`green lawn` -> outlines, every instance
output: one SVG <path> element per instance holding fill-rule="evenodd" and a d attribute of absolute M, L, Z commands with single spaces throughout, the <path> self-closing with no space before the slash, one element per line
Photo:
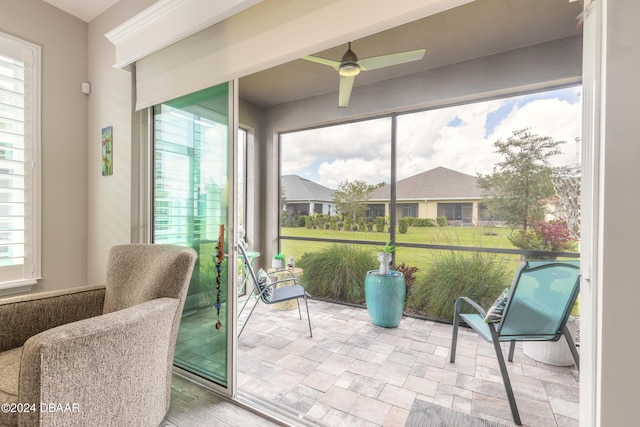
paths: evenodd
<path fill-rule="evenodd" d="M 510 229 L 500 228 L 466 227 L 409 227 L 408 232 L 403 234 L 397 233 L 397 242 L 471 246 L 498 248 L 513 248 L 506 236 L 510 233 Z M 338 231 L 311 229 L 300 227 L 283 227 L 280 234 L 285 236 L 353 240 L 373 240 L 385 243 L 389 237 L 388 232 L 378 233 L 380 232 Z"/>
<path fill-rule="evenodd" d="M 510 229 L 494 228 L 448 227 L 444 228 L 432 227 L 409 227 L 408 232 L 403 234 L 397 233 L 398 244 L 406 243 L 476 248 L 509 249 L 517 249 L 510 242 L 508 236 Z M 466 261 L 473 261 L 468 258 L 459 258 L 473 255 L 476 251 L 462 251 L 449 248 L 416 248 L 399 246 L 396 250 L 395 265 L 403 264 L 418 268 L 415 278 L 416 288 L 427 286 L 427 273 L 434 262 L 439 260 L 438 266 L 447 265 L 452 259 L 452 251 L 456 251 L 455 256 L 458 260 L 456 265 L 466 265 Z M 362 244 L 371 253 L 371 257 L 374 261 L 377 253 L 388 239 L 388 233 L 368 232 L 349 232 L 286 227 L 281 229 L 282 236 L 316 239 L 333 239 L 338 245 L 347 244 L 339 240 L 379 242 L 375 244 L 367 243 Z M 304 240 L 293 240 L 281 239 L 281 250 L 287 258 L 292 255 L 297 261 L 306 253 L 318 251 L 336 243 Z M 510 278 L 513 276 L 521 262 L 520 254 L 507 254 L 483 253 L 483 262 L 503 266 L 506 276 L 506 283 L 500 285 L 498 291 L 509 285 Z M 410 308 L 421 315 L 432 316 L 428 308 L 419 306 Z M 461 281 L 448 285 L 452 290 L 466 286 L 465 279 L 451 279 Z M 453 273 L 451 277 L 467 277 Z M 430 275 L 432 284 L 435 276 Z M 449 279 L 441 278 L 446 284 Z M 448 305 L 455 304 L 453 299 Z M 487 295 L 493 298 L 498 295 Z"/>
<path fill-rule="evenodd" d="M 508 240 L 509 229 L 501 228 L 444 227 L 409 227 L 408 232 L 403 234 L 397 233 L 397 243 L 417 243 L 443 245 L 492 248 L 501 248 L 516 249 Z M 361 240 L 378 241 L 381 245 L 369 245 L 373 258 L 380 247 L 386 242 L 389 236 L 388 232 L 380 233 L 376 232 L 340 231 L 309 229 L 302 227 L 295 228 L 283 227 L 281 231 L 282 236 L 344 240 Z M 404 263 L 410 266 L 416 266 L 420 269 L 417 275 L 418 277 L 428 268 L 430 261 L 442 251 L 437 249 L 409 248 L 398 247 L 396 253 L 396 264 Z M 282 239 L 281 244 L 281 250 L 288 258 L 291 254 L 297 260 L 306 252 L 311 252 L 319 250 L 332 244 L 328 242 L 302 241 Z M 500 254 L 495 256 L 513 264 L 513 272 L 517 267 L 520 259 L 519 255 L 504 255 Z"/>

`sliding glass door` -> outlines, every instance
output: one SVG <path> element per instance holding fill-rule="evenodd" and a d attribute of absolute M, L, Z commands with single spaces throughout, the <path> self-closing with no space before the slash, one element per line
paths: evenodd
<path fill-rule="evenodd" d="M 230 84 L 226 83 L 155 106 L 153 111 L 154 137 L 153 161 L 154 167 L 153 200 L 153 243 L 177 244 L 194 248 L 199 256 L 189 287 L 178 337 L 174 363 L 184 369 L 226 387 L 228 383 L 230 313 L 227 308 L 230 271 L 226 256 L 232 244 L 229 240 L 230 204 L 233 185 L 230 168 L 231 146 L 229 99 Z"/>

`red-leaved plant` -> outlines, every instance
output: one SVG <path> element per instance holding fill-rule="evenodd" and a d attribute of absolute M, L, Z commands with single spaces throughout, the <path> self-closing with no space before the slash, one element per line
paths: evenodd
<path fill-rule="evenodd" d="M 535 232 L 539 234 L 542 241 L 549 250 L 554 251 L 573 251 L 577 250 L 576 240 L 572 235 L 566 221 L 562 219 L 563 220 L 555 220 L 547 222 L 542 221 L 537 224 L 535 228 Z"/>
<path fill-rule="evenodd" d="M 577 241 L 572 235 L 565 219 L 548 221 L 541 221 L 532 229 L 525 231 L 519 230 L 509 235 L 508 237 L 512 244 L 517 247 L 522 249 L 559 252 L 566 251 L 572 252 L 577 250 Z"/>

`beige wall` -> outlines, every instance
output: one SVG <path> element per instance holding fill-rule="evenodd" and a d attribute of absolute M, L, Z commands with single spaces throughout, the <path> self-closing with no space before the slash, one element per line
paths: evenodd
<path fill-rule="evenodd" d="M 81 82 L 88 80 L 87 61 L 87 24 L 39 0 L 3 0 L 0 6 L 0 31 L 39 45 L 42 49 L 41 147 L 42 155 L 42 279 L 33 291 L 51 290 L 86 284 L 87 276 L 87 143 L 88 97 L 80 92 Z M 98 145 L 100 138 L 98 134 L 94 142 Z"/>
<path fill-rule="evenodd" d="M 437 217 L 437 202 L 430 201 L 424 202 L 424 201 L 419 203 L 418 210 L 420 217 L 436 219 Z"/>
<path fill-rule="evenodd" d="M 247 224 L 244 226 L 246 235 L 245 239 L 251 248 L 259 248 L 262 243 L 260 239 L 260 231 L 262 223 L 260 216 L 256 214 L 258 208 L 261 204 L 263 197 L 262 193 L 258 189 L 258 177 L 262 168 L 260 161 L 262 157 L 260 154 L 260 141 L 265 140 L 262 136 L 264 110 L 261 107 L 241 99 L 239 105 L 239 125 L 248 130 L 247 153 L 247 169 L 246 174 L 248 194 L 246 194 L 247 204 L 245 208 L 247 213 Z M 264 261 L 265 257 L 261 257 L 259 261 Z"/>
<path fill-rule="evenodd" d="M 87 199 L 87 245 L 88 283 L 98 283 L 103 281 L 105 276 L 105 262 L 108 251 L 113 245 L 135 241 L 138 234 L 138 212 L 133 210 L 138 202 L 137 187 L 138 181 L 138 135 L 137 118 L 133 112 L 131 73 L 114 68 L 115 58 L 115 48 L 103 35 L 118 25 L 155 2 L 155 0 L 129 0 L 119 3 L 89 23 L 88 40 L 89 46 L 88 67 L 92 90 L 89 100 L 88 136 L 89 144 L 85 154 L 85 163 L 88 170 L 86 178 L 89 188 Z M 101 129 L 109 125 L 113 126 L 113 175 L 108 177 L 101 176 L 101 149 L 99 143 Z"/>

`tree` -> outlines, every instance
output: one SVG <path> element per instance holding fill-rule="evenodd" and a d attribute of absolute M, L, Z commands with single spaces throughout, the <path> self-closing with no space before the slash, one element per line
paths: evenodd
<path fill-rule="evenodd" d="M 372 191 L 378 188 L 383 187 L 387 185 L 389 185 L 384 181 L 374 185 L 368 185 L 368 190 L 371 191 Z"/>
<path fill-rule="evenodd" d="M 505 141 L 499 140 L 495 142 L 496 152 L 504 156 L 504 160 L 495 165 L 493 174 L 485 175 L 478 174 L 478 185 L 482 190 L 490 213 L 496 215 L 505 221 L 507 225 L 516 228 L 521 227 L 525 233 L 530 224 L 535 224 L 544 219 L 544 200 L 552 196 L 555 192 L 552 180 L 554 173 L 554 168 L 550 166 L 549 158 L 560 153 L 559 146 L 566 141 L 556 141 L 549 137 L 532 134 L 528 129 L 513 131 L 512 136 Z"/>
<path fill-rule="evenodd" d="M 333 194 L 333 201 L 338 211 L 352 219 L 355 222 L 359 216 L 363 216 L 368 207 L 367 204 L 369 196 L 369 186 L 365 181 L 359 180 L 349 181 L 347 178 L 345 181 L 341 182 Z"/>
<path fill-rule="evenodd" d="M 287 204 L 288 204 L 284 188 L 281 184 L 280 189 L 280 201 L 281 215 L 286 217 L 287 213 Z"/>

